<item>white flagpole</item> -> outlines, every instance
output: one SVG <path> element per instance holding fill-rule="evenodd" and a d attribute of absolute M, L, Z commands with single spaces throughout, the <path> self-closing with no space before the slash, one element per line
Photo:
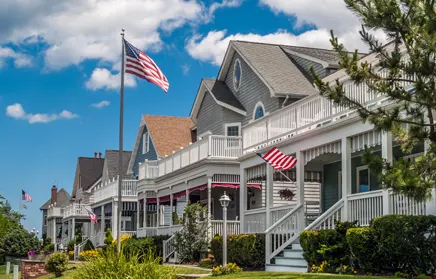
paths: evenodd
<path fill-rule="evenodd" d="M 121 245 L 120 236 L 121 232 L 122 204 L 122 190 L 123 168 L 123 125 L 124 103 L 124 78 L 125 56 L 124 35 L 125 29 L 122 29 L 121 35 L 122 43 L 122 48 L 121 71 L 120 102 L 120 116 L 119 139 L 119 159 L 118 166 L 119 170 L 118 183 L 118 212 L 116 213 L 118 217 L 117 220 L 117 249 L 118 253 L 121 253 Z M 115 214 L 114 212 L 111 214 Z"/>

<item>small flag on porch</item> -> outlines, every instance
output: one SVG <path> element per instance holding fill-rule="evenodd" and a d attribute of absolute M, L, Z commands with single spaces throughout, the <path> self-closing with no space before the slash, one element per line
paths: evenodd
<path fill-rule="evenodd" d="M 30 195 L 28 194 L 23 190 L 22 191 L 22 200 L 24 200 L 28 202 L 32 202 L 33 201 Z"/>
<path fill-rule="evenodd" d="M 85 208 L 87 211 L 91 220 L 91 221 L 93 224 L 97 224 L 98 222 L 98 220 L 96 214 L 86 208 Z"/>
<path fill-rule="evenodd" d="M 169 83 L 166 77 L 152 59 L 147 55 L 139 49 L 135 47 L 125 40 L 124 41 L 126 57 L 126 72 L 134 75 L 158 86 L 162 88 L 166 93 L 169 87 Z"/>
<path fill-rule="evenodd" d="M 293 168 L 296 165 L 297 161 L 294 157 L 286 155 L 280 151 L 280 150 L 275 147 L 273 147 L 273 148 L 263 155 L 259 153 L 256 153 L 256 154 L 270 164 L 274 169 L 279 170 L 289 170 Z"/>

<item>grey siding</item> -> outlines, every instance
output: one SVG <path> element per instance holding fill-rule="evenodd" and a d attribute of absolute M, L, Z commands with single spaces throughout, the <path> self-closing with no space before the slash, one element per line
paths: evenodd
<path fill-rule="evenodd" d="M 263 103 L 265 109 L 265 113 L 271 113 L 280 108 L 281 106 L 280 98 L 273 98 L 270 96 L 270 92 L 268 88 L 258 76 L 254 73 L 246 62 L 240 57 L 238 53 L 235 53 L 228 71 L 225 82 L 241 103 L 245 108 L 247 112 L 247 116 L 243 119 L 242 124 L 243 126 L 249 123 L 253 118 L 254 109 L 256 104 L 260 101 Z M 234 64 L 237 58 L 240 60 L 242 71 L 240 87 L 236 93 L 233 83 Z"/>
<path fill-rule="evenodd" d="M 235 112 L 221 106 L 217 104 L 213 98 L 210 93 L 206 92 L 202 103 L 199 110 L 197 125 L 197 135 L 200 135 L 208 131 L 215 135 L 225 135 L 224 125 L 227 123 L 241 122 L 243 120 L 243 116 Z"/>
<path fill-rule="evenodd" d="M 144 154 L 143 154 L 142 150 L 143 142 L 143 134 L 148 131 L 146 126 L 145 124 L 143 130 L 141 134 L 141 139 L 139 145 L 138 150 L 136 154 L 135 160 L 133 168 L 134 177 L 138 176 L 139 170 L 139 163 L 140 163 L 144 162 L 147 158 L 147 160 L 157 160 L 157 153 L 156 151 L 152 139 L 150 142 L 150 147 L 148 152 Z"/>
<path fill-rule="evenodd" d="M 42 235 L 45 235 L 43 234 L 47 235 L 47 226 L 45 222 L 45 220 L 47 216 L 47 211 L 48 210 L 44 209 L 42 211 Z"/>
<path fill-rule="evenodd" d="M 324 78 L 327 74 L 327 72 L 325 68 L 320 64 L 304 58 L 294 55 L 289 55 L 298 65 L 300 67 L 305 71 L 306 71 L 306 76 L 310 79 L 308 80 L 313 80 L 313 78 L 311 72 L 311 67 L 313 67 L 315 72 L 321 77 L 319 78 Z"/>

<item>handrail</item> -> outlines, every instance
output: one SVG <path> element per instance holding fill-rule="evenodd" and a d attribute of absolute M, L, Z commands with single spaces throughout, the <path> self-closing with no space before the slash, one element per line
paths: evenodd
<path fill-rule="evenodd" d="M 359 193 L 351 194 L 347 196 L 348 200 L 354 200 L 358 199 L 365 198 L 373 197 L 382 196 L 383 192 L 383 190 L 375 190 L 373 191 L 363 192 Z"/>
<path fill-rule="evenodd" d="M 268 228 L 265 232 L 265 234 L 269 233 L 270 232 L 278 226 L 286 219 L 290 216 L 294 214 L 300 209 L 303 207 L 303 204 L 301 204 L 297 206 L 296 207 L 281 218 L 274 224 Z"/>
<path fill-rule="evenodd" d="M 333 215 L 344 206 L 345 200 L 343 197 L 342 199 L 337 202 L 331 207 L 321 215 L 313 222 L 308 226 L 303 230 L 310 230 L 316 228 Z"/>

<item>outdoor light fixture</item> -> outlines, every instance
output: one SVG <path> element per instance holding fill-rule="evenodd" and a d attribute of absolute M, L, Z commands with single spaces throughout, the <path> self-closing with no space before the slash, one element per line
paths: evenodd
<path fill-rule="evenodd" d="M 223 208 L 223 266 L 224 268 L 227 264 L 227 208 L 231 200 L 230 200 L 229 196 L 227 196 L 225 190 L 224 193 L 221 197 L 219 201 L 220 201 L 221 205 Z"/>

